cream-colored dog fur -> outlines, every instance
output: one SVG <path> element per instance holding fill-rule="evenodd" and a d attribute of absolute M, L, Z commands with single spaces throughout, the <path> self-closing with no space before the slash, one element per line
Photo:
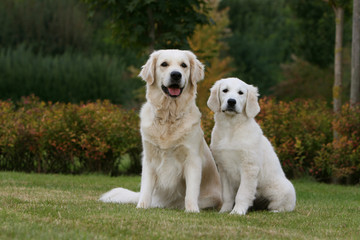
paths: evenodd
<path fill-rule="evenodd" d="M 211 89 L 211 94 L 208 100 L 208 106 L 214 112 L 215 124 L 212 133 L 212 137 L 210 147 L 220 172 L 224 202 L 220 212 L 226 212 L 231 211 L 231 214 L 237 214 L 244 215 L 253 204 L 255 199 L 265 199 L 268 204 L 266 208 L 272 211 L 292 211 L 295 207 L 296 199 L 295 190 L 290 181 L 286 178 L 281 166 L 278 158 L 270 142 L 264 135 L 260 127 L 256 122 L 254 118 L 260 111 L 260 107 L 258 103 L 258 89 L 236 78 L 228 78 L 217 81 Z"/>
<path fill-rule="evenodd" d="M 161 50 L 153 52 L 138 76 L 147 82 L 146 102 L 143 106 L 140 113 L 143 150 L 141 187 L 140 194 L 121 188 L 116 188 L 103 195 L 100 200 L 105 202 L 136 203 L 138 208 L 160 207 L 183 208 L 188 212 L 199 212 L 200 208 L 220 207 L 222 203 L 221 192 L 221 183 L 219 174 L 209 148 L 203 137 L 203 132 L 200 126 L 200 120 L 201 114 L 195 103 L 197 82 L 204 78 L 204 67 L 192 52 L 177 50 Z"/>

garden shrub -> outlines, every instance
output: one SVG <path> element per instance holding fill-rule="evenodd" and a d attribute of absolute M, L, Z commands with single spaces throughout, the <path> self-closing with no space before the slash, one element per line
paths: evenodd
<path fill-rule="evenodd" d="M 311 170 L 311 174 L 321 181 L 344 183 L 360 183 L 360 105 L 350 108 L 349 103 L 342 106 L 341 114 L 333 119 L 333 127 L 339 134 L 339 138 L 333 141 L 323 145 L 321 150 L 318 155 L 314 159 L 314 165 Z"/>
<path fill-rule="evenodd" d="M 29 96 L 16 103 L 9 101 L 0 101 L 0 170 L 8 170 L 49 173 L 71 173 L 100 172 L 113 175 L 137 173 L 141 171 L 140 157 L 142 149 L 139 128 L 139 118 L 136 110 L 126 110 L 117 105 L 112 104 L 107 100 L 77 104 L 44 102 L 33 96 Z M 325 102 L 316 100 L 301 100 L 290 102 L 277 101 L 270 98 L 260 99 L 261 113 L 255 118 L 261 126 L 265 134 L 274 146 L 286 175 L 290 178 L 310 175 L 321 181 L 332 181 L 344 183 L 358 183 L 360 174 L 360 106 L 350 109 L 349 105 L 344 105 L 340 116 L 334 117 L 331 110 L 327 107 Z M 213 113 L 209 110 L 204 110 L 202 117 L 202 126 L 206 141 L 210 144 L 211 132 L 214 124 Z M 337 141 L 332 139 L 333 127 L 341 136 Z"/>
<path fill-rule="evenodd" d="M 273 145 L 278 155 L 285 173 L 290 177 L 297 177 L 308 173 L 314 158 L 323 145 L 332 140 L 332 134 L 331 123 L 332 119 L 331 110 L 327 107 L 326 102 L 314 100 L 297 100 L 290 102 L 278 101 L 268 98 L 264 98 L 260 100 L 261 111 L 257 117 L 258 122 L 261 126 L 264 133 L 269 139 Z"/>
<path fill-rule="evenodd" d="M 208 108 L 204 109 L 203 108 L 202 113 L 201 126 L 204 132 L 204 137 L 207 143 L 210 144 L 211 140 L 211 134 L 214 124 L 214 113 Z"/>
<path fill-rule="evenodd" d="M 33 97 L 26 97 L 17 104 L 7 101 L 1 102 L 1 109 L 0 122 L 1 126 L 0 147 L 0 169 L 32 172 L 59 173 L 103 172 L 115 175 L 122 173 L 140 173 L 141 168 L 140 163 L 141 141 L 138 126 L 138 115 L 132 110 L 125 110 L 107 101 L 100 101 L 84 104 L 44 103 Z M 131 163 L 126 172 L 121 168 L 123 156 L 130 156 Z"/>

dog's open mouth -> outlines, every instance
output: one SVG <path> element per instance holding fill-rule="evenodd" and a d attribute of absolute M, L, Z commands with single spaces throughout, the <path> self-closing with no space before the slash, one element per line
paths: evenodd
<path fill-rule="evenodd" d="M 169 87 L 165 87 L 163 84 L 162 87 L 163 92 L 173 98 L 175 98 L 181 95 L 181 94 L 183 90 L 183 88 L 180 88 L 180 86 L 176 84 L 172 84 L 174 85 L 170 85 Z"/>

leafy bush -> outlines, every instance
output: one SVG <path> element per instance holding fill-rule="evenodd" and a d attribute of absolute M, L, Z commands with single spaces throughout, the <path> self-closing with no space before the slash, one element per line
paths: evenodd
<path fill-rule="evenodd" d="M 127 74 L 127 65 L 126 60 L 121 58 L 97 55 L 88 57 L 77 54 L 66 53 L 58 56 L 44 56 L 40 54 L 35 54 L 23 46 L 21 46 L 14 50 L 0 50 L 0 95 L 3 100 L 9 98 L 18 100 L 23 96 L 34 94 L 42 99 L 46 101 L 55 101 L 79 103 L 81 101 L 94 101 L 97 99 L 110 99 L 113 103 L 130 105 L 134 104 L 133 95 L 134 90 L 142 86 L 142 82 L 138 79 L 131 79 Z"/>
<path fill-rule="evenodd" d="M 214 115 L 212 111 L 208 108 L 204 109 L 202 109 L 202 117 L 201 126 L 204 132 L 204 137 L 207 143 L 210 144 L 211 140 L 211 134 L 214 124 Z"/>
<path fill-rule="evenodd" d="M 141 147 L 141 137 L 139 131 L 139 119 L 137 113 L 133 110 L 126 110 L 106 100 L 83 104 L 45 103 L 32 96 L 24 98 L 16 104 L 10 101 L 0 101 L 0 170 L 11 170 L 32 172 L 59 173 L 70 173 L 101 172 L 116 175 L 123 173 L 139 173 L 141 169 L 140 159 Z M 360 105 L 351 110 L 347 104 L 343 106 L 341 116 L 335 118 L 324 101 L 304 100 L 289 102 L 276 101 L 270 98 L 260 99 L 261 111 L 256 119 L 262 128 L 264 133 L 272 143 L 278 155 L 283 168 L 288 177 L 293 178 L 310 175 L 321 181 L 334 181 L 344 183 L 359 183 L 360 176 Z M 210 143 L 211 133 L 214 124 L 213 113 L 209 110 L 203 111 L 202 124 L 206 141 Z M 333 127 L 342 136 L 337 140 L 332 140 Z"/>
<path fill-rule="evenodd" d="M 285 102 L 281 101 L 277 102 L 273 99 L 265 98 L 260 100 L 261 111 L 257 118 L 259 123 L 262 127 L 264 133 L 272 143 L 281 161 L 284 170 L 289 177 L 295 177 L 307 174 L 314 158 L 322 147 L 322 145 L 331 142 L 332 137 L 331 120 L 332 122 L 331 111 L 326 107 L 326 102 L 310 100 L 299 100 L 291 102 Z"/>
<path fill-rule="evenodd" d="M 141 170 L 140 163 L 141 142 L 138 127 L 138 115 L 132 110 L 124 110 L 108 101 L 100 101 L 81 105 L 57 103 L 53 104 L 42 102 L 33 97 L 24 98 L 17 105 L 7 101 L 0 103 L 1 110 L 0 121 L 1 126 L 0 145 L 0 169 L 33 172 L 73 173 L 92 172 L 101 172 L 114 174 L 125 173 L 137 173 Z M 125 171 L 122 166 L 125 157 L 130 158 L 131 162 Z"/>
<path fill-rule="evenodd" d="M 310 169 L 312 175 L 321 181 L 347 183 L 358 183 L 360 180 L 360 104 L 351 109 L 347 103 L 342 108 L 341 114 L 333 120 L 333 127 L 340 135 L 339 139 L 336 139 L 332 142 L 323 145 L 319 154 L 314 160 L 314 165 L 312 169 Z"/>

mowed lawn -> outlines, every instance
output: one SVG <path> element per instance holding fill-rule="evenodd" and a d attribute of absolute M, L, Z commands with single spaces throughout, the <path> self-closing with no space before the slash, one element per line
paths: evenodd
<path fill-rule="evenodd" d="M 98 175 L 83 175 L 79 176 L 31 174 L 7 172 L 0 172 L 0 239 L 238 239 L 242 238 L 249 239 L 360 239 L 360 186 L 344 186 L 323 184 L 304 179 L 298 180 L 293 180 L 297 193 L 297 206 L 295 211 L 290 213 L 272 213 L 264 211 L 251 212 L 244 216 L 235 216 L 227 214 L 220 214 L 213 210 L 203 211 L 199 214 L 187 213 L 181 210 L 161 209 L 152 209 L 144 210 L 136 209 L 134 205 L 105 204 L 97 201 L 100 195 L 111 188 L 120 186 L 134 190 L 139 190 L 140 176 L 111 177 Z"/>

